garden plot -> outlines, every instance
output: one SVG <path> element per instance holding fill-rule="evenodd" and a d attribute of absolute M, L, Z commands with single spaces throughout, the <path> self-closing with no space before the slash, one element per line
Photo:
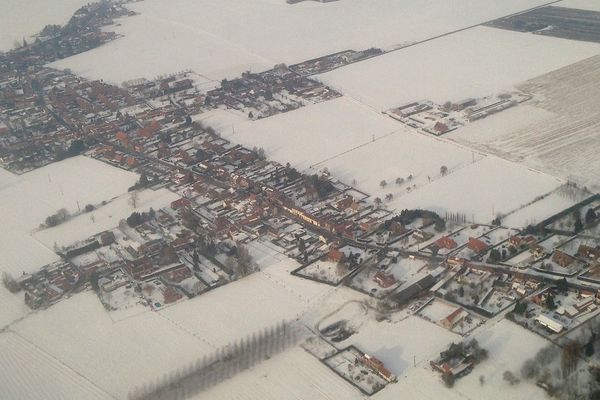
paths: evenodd
<path fill-rule="evenodd" d="M 481 325 L 484 321 L 479 317 L 459 307 L 438 299 L 435 299 L 419 311 L 418 315 L 424 319 L 460 335 L 466 335 Z"/>
<path fill-rule="evenodd" d="M 405 104 L 424 99 L 443 105 L 446 101 L 457 102 L 466 98 L 479 98 L 513 90 L 519 83 L 600 53 L 599 44 L 572 41 L 482 27 L 476 27 L 406 49 L 347 66 L 322 75 L 320 79 L 343 94 L 353 97 L 382 111 Z"/>
<path fill-rule="evenodd" d="M 351 281 L 349 285 L 365 293 L 369 293 L 378 298 L 386 296 L 408 281 L 413 280 L 423 269 L 427 267 L 427 262 L 419 259 L 388 255 L 383 260 L 379 261 L 377 265 L 365 268 L 358 273 Z"/>
<path fill-rule="evenodd" d="M 364 354 L 356 348 L 351 346 L 323 360 L 324 363 L 336 373 L 356 387 L 362 392 L 370 396 L 376 393 L 385 387 L 389 382 L 374 371 L 374 370 L 362 364 L 360 360 L 364 357 Z"/>
<path fill-rule="evenodd" d="M 509 283 L 502 280 L 506 278 L 490 272 L 470 269 L 469 269 L 446 282 L 437 292 L 446 299 L 476 310 L 486 316 L 490 317 L 502 311 L 513 304 L 520 296 L 514 291 Z"/>

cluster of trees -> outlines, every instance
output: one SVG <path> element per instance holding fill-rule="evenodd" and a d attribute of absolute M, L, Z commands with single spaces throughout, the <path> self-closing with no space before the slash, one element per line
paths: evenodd
<path fill-rule="evenodd" d="M 6 272 L 2 272 L 2 285 L 12 293 L 17 293 L 21 289 L 19 285 L 12 275 Z"/>
<path fill-rule="evenodd" d="M 307 183 L 315 188 L 317 192 L 320 199 L 327 197 L 334 189 L 332 183 L 325 177 L 322 178 L 315 174 L 306 177 Z"/>
<path fill-rule="evenodd" d="M 166 375 L 160 380 L 135 389 L 127 396 L 131 400 L 137 399 L 154 400 L 168 399 L 172 400 L 183 399 L 201 392 L 235 375 L 288 348 L 297 342 L 297 331 L 288 323 L 280 323 L 257 334 L 253 334 L 240 341 L 222 348 L 211 355 L 204 357 L 186 368 L 178 370 Z"/>
<path fill-rule="evenodd" d="M 150 186 L 155 183 L 157 178 L 153 175 L 149 178 L 145 173 L 142 173 L 139 178 L 138 182 L 129 188 L 128 191 L 130 192 L 143 188 Z"/>
<path fill-rule="evenodd" d="M 126 220 L 127 225 L 132 228 L 136 227 L 142 224 L 147 221 L 155 218 L 155 212 L 151 207 L 149 211 L 150 212 L 145 212 L 141 213 L 137 212 L 133 212 Z"/>
<path fill-rule="evenodd" d="M 82 153 L 86 148 L 85 143 L 80 139 L 73 139 L 67 149 L 59 148 L 55 151 L 55 157 L 56 161 L 60 161 L 68 158 L 76 156 Z"/>
<path fill-rule="evenodd" d="M 232 254 L 229 255 L 226 262 L 229 269 L 233 271 L 235 276 L 240 278 L 248 275 L 256 270 L 257 266 L 252 256 L 246 247 L 238 244 L 232 250 Z"/>
<path fill-rule="evenodd" d="M 68 220 L 70 217 L 70 213 L 64 208 L 58 210 L 55 214 L 48 216 L 45 221 L 45 226 L 48 227 L 53 227 L 61 224 Z"/>
<path fill-rule="evenodd" d="M 411 210 L 405 209 L 398 215 L 385 222 L 384 227 L 385 229 L 389 229 L 390 224 L 393 222 L 398 222 L 404 225 L 407 225 L 413 222 L 417 219 L 420 218 L 432 220 L 434 222 L 436 231 L 440 232 L 445 230 L 446 226 L 446 221 L 433 211 L 417 209 Z"/>

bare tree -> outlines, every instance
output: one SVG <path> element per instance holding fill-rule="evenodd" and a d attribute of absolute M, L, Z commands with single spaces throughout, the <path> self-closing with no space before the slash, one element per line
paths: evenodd
<path fill-rule="evenodd" d="M 132 191 L 130 196 L 129 203 L 132 207 L 132 208 L 136 209 L 138 205 L 138 192 L 136 191 Z"/>

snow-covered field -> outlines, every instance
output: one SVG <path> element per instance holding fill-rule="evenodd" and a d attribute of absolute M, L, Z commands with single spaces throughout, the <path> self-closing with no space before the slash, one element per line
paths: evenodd
<path fill-rule="evenodd" d="M 159 312 L 161 316 L 217 347 L 224 346 L 251 334 L 272 326 L 284 320 L 293 320 L 302 316 L 309 308 L 317 306 L 324 296 L 331 291 L 331 287 L 295 277 L 288 273 L 298 266 L 294 261 L 287 259 L 273 263 L 261 271 L 228 285 L 172 307 L 167 308 Z"/>
<path fill-rule="evenodd" d="M 63 207 L 72 213 L 88 204 L 96 205 L 127 192 L 127 189 L 137 181 L 137 175 L 86 157 L 81 156 L 62 161 L 20 176 L 14 181 L 0 190 L 0 207 L 3 226 L 0 232 L 0 271 L 9 272 L 16 276 L 20 275 L 23 271 L 30 272 L 57 258 L 52 249 L 53 245 L 45 246 L 31 237 L 32 232 L 50 216 Z M 77 232 L 68 232 L 71 237 Z"/>
<path fill-rule="evenodd" d="M 441 104 L 447 101 L 458 101 L 471 97 L 482 97 L 513 89 L 518 83 L 600 53 L 600 44 L 579 42 L 484 27 L 477 27 L 412 47 L 338 69 L 317 77 L 344 94 L 382 110 L 424 99 L 428 99 Z"/>
<path fill-rule="evenodd" d="M 251 148 L 255 146 L 264 148 L 268 157 L 284 164 L 288 162 L 300 170 L 362 145 L 368 144 L 373 140 L 387 135 L 402 128 L 401 124 L 372 110 L 348 98 L 342 97 L 333 100 L 304 107 L 294 111 L 255 121 L 242 122 L 238 124 L 233 123 L 227 128 L 225 124 L 217 122 L 217 125 L 225 125 L 222 132 L 223 136 L 234 142 L 244 144 Z M 212 119 L 208 118 L 205 123 L 210 124 Z"/>
<path fill-rule="evenodd" d="M 394 0 L 346 0 L 324 4 L 309 2 L 291 5 L 282 0 L 223 0 L 218 2 L 186 0 L 148 0 L 129 6 L 141 15 L 120 20 L 121 26 L 111 28 L 126 37 L 94 50 L 56 63 L 57 68 L 70 68 L 77 73 L 118 83 L 134 78 L 150 77 L 189 68 L 213 80 L 235 76 L 248 69 L 258 71 L 282 62 L 290 64 L 348 49 L 360 50 L 374 46 L 385 48 L 397 47 L 484 22 L 546 3 L 546 0 L 462 0 L 450 3 L 441 3 L 434 0 L 411 0 L 399 2 Z"/>
<path fill-rule="evenodd" d="M 97 386 L 47 354 L 43 351 L 12 332 L 7 332 L 0 335 L 0 351 L 2 355 L 2 361 L 0 361 L 0 388 L 3 399 L 36 400 L 53 399 L 57 400 L 64 399 L 84 399 L 97 400 L 111 399 L 110 395 Z"/>
<path fill-rule="evenodd" d="M 58 24 L 63 25 L 70 19 L 74 12 L 82 6 L 88 4 L 90 0 L 3 0 L 0 3 L 0 51 L 6 51 L 14 48 L 14 42 L 17 41 L 22 44 L 23 40 L 34 41 L 29 37 L 38 33 L 48 24 Z"/>
<path fill-rule="evenodd" d="M 118 398 L 125 398 L 134 387 L 154 381 L 165 374 L 186 366 L 213 351 L 213 347 L 202 340 L 174 325 L 157 313 L 148 311 L 125 320 L 116 322 L 111 319 L 93 292 L 88 291 L 69 298 L 46 310 L 32 315 L 11 327 L 16 333 L 65 366 L 75 371 L 84 378 L 94 383 L 112 396 Z M 3 358 L 0 363 L 3 368 L 8 360 Z M 73 395 L 65 398 L 78 398 Z"/>
<path fill-rule="evenodd" d="M 82 214 L 58 226 L 35 232 L 32 236 L 46 247 L 53 248 L 55 244 L 60 247 L 67 246 L 101 232 L 117 227 L 121 219 L 126 219 L 133 211 L 146 212 L 151 208 L 157 210 L 163 207 L 168 206 L 171 202 L 180 198 L 177 194 L 165 189 L 160 189 L 156 191 L 150 190 L 138 191 L 137 208 L 133 208 L 130 203 L 131 194 L 126 192 L 104 206 L 99 205 L 98 208 L 91 212 Z"/>
<path fill-rule="evenodd" d="M 268 360 L 249 370 L 205 392 L 191 398 L 193 400 L 203 400 L 207 399 L 216 400 L 253 400 L 257 399 L 270 400 L 279 400 L 283 399 L 296 400 L 323 400 L 346 399 L 350 400 L 363 398 L 359 391 L 346 382 L 314 357 L 301 348 L 293 348 Z"/>
<path fill-rule="evenodd" d="M 393 204 L 398 208 L 423 208 L 433 210 L 444 215 L 446 211 L 466 214 L 467 220 L 482 223 L 489 222 L 499 214 L 503 214 L 519 208 L 533 200 L 537 197 L 555 189 L 561 184 L 559 180 L 543 173 L 531 170 L 520 165 L 489 156 L 484 159 L 434 182 L 410 194 L 395 200 Z M 558 206 L 555 211 L 560 211 L 562 207 Z"/>

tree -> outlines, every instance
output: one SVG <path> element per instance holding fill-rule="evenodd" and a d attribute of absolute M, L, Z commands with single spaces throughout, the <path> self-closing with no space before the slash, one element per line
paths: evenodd
<path fill-rule="evenodd" d="M 444 165 L 443 164 L 440 168 L 440 173 L 443 177 L 444 176 L 448 173 L 448 167 Z"/>
<path fill-rule="evenodd" d="M 586 213 L 585 216 L 585 223 L 588 224 L 592 223 L 597 217 L 596 212 L 591 208 L 589 208 Z"/>
<path fill-rule="evenodd" d="M 96 208 L 91 204 L 87 204 L 84 209 L 85 212 L 90 212 L 94 210 Z"/>
<path fill-rule="evenodd" d="M 556 282 L 558 290 L 564 293 L 568 291 L 568 283 L 565 277 L 564 277 Z"/>
<path fill-rule="evenodd" d="M 511 386 L 516 384 L 519 383 L 519 379 L 510 371 L 506 370 L 508 371 L 504 371 L 503 375 L 503 379 L 508 382 Z"/>
<path fill-rule="evenodd" d="M 141 214 L 137 212 L 133 212 L 127 219 L 126 222 L 128 226 L 133 228 L 140 225 L 144 222 L 143 218 Z"/>
<path fill-rule="evenodd" d="M 546 298 L 545 303 L 546 308 L 550 310 L 552 310 L 556 309 L 556 305 L 554 300 L 554 296 L 553 296 L 549 294 Z"/>
<path fill-rule="evenodd" d="M 132 207 L 132 208 L 136 209 L 138 205 L 138 193 L 137 191 L 133 191 L 130 196 L 129 203 Z"/>
<path fill-rule="evenodd" d="M 83 141 L 79 139 L 74 139 L 76 140 L 71 141 L 70 145 L 67 151 L 69 156 L 75 156 L 81 153 L 85 150 L 85 145 Z"/>
<path fill-rule="evenodd" d="M 400 185 L 404 183 L 404 178 L 398 177 L 397 179 L 396 177 L 395 183 L 398 185 Z"/>
<path fill-rule="evenodd" d="M 515 304 L 514 311 L 515 314 L 523 315 L 526 311 L 528 306 L 527 301 L 523 300 L 521 301 L 519 301 Z"/>
<path fill-rule="evenodd" d="M 384 188 L 388 185 L 387 184 L 386 180 L 382 180 L 380 183 L 380 185 L 383 189 Z"/>
<path fill-rule="evenodd" d="M 580 346 L 577 341 L 573 340 L 568 343 L 564 346 L 562 354 L 561 365 L 564 377 L 568 376 L 571 373 L 576 369 L 579 360 L 580 352 Z"/>
<path fill-rule="evenodd" d="M 382 202 L 381 198 L 377 197 L 374 199 L 374 203 L 377 204 L 375 205 L 379 207 L 380 206 Z"/>
<path fill-rule="evenodd" d="M 12 277 L 12 275 L 7 272 L 3 272 L 2 275 L 2 283 L 6 289 L 7 289 L 12 293 L 17 293 L 20 289 L 20 287 L 16 280 Z"/>

